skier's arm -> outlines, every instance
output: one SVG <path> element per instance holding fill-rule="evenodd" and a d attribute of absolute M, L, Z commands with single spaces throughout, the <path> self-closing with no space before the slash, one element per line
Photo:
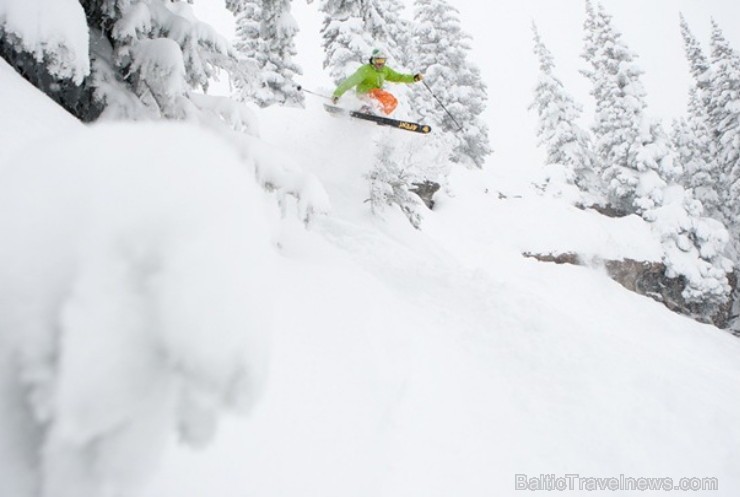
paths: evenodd
<path fill-rule="evenodd" d="M 356 72 L 343 81 L 335 90 L 333 94 L 333 97 L 339 98 L 347 91 L 360 83 L 364 80 L 366 76 L 364 66 L 359 68 Z"/>
<path fill-rule="evenodd" d="M 386 80 L 393 82 L 412 83 L 416 82 L 414 74 L 403 74 L 399 73 L 388 67 L 386 67 L 387 71 Z"/>

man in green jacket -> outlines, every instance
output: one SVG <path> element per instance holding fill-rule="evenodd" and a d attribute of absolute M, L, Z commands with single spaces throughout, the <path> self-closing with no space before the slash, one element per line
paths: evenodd
<path fill-rule="evenodd" d="M 397 99 L 390 93 L 382 89 L 385 81 L 408 83 L 413 83 L 423 80 L 423 75 L 419 73 L 413 75 L 399 73 L 385 65 L 387 57 L 380 49 L 374 49 L 368 63 L 363 65 L 353 74 L 339 84 L 332 96 L 332 102 L 336 104 L 341 96 L 351 88 L 356 87 L 356 92 L 361 95 L 366 95 L 378 102 L 383 112 L 387 115 L 391 114 L 398 104 Z"/>

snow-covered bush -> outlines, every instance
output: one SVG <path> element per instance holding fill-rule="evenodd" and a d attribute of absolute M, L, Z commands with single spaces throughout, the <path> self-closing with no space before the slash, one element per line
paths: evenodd
<path fill-rule="evenodd" d="M 233 134 L 234 145 L 241 150 L 243 160 L 247 161 L 254 169 L 256 179 L 266 190 L 274 193 L 284 215 L 287 213 L 288 202 L 291 198 L 295 203 L 295 215 L 308 226 L 316 217 L 327 214 L 331 209 L 331 203 L 328 195 L 322 184 L 316 176 L 305 172 L 297 165 L 293 159 L 261 141 L 246 139 L 241 135 Z"/>
<path fill-rule="evenodd" d="M 424 204 L 418 195 L 412 192 L 413 184 L 421 182 L 425 179 L 417 175 L 418 169 L 414 171 L 414 163 L 408 148 L 390 139 L 384 139 L 377 142 L 377 149 L 374 166 L 366 176 L 369 183 L 370 195 L 368 200 L 373 214 L 380 215 L 387 208 L 395 205 L 400 209 L 414 227 L 420 229 L 423 217 Z"/>
<path fill-rule="evenodd" d="M 0 251 L 0 426 L 3 437 L 0 460 L 15 462 L 0 467 L 1 493 L 18 497 L 95 497 L 127 495 L 154 471 L 166 446 L 177 441 L 200 448 L 214 435 L 220 410 L 248 411 L 260 391 L 264 375 L 271 292 L 269 285 L 273 253 L 265 213 L 268 206 L 251 173 L 225 141 L 197 127 L 167 124 L 94 126 L 5 163 L 0 173 L 0 229 L 5 235 Z"/>
<path fill-rule="evenodd" d="M 430 141 L 427 136 L 401 135 L 394 131 L 379 134 L 375 143 L 376 149 L 373 168 L 366 176 L 370 186 L 370 203 L 373 213 L 380 214 L 389 206 L 398 205 L 415 228 L 420 228 L 423 218 L 422 214 L 427 208 L 431 209 L 435 202 L 433 195 L 441 189 L 446 191 L 449 183 L 448 177 L 454 164 L 449 161 L 450 151 L 454 145 L 449 136 L 443 135 L 434 140 Z"/>
<path fill-rule="evenodd" d="M 687 302 L 702 304 L 704 315 L 708 317 L 717 306 L 728 301 L 730 289 L 727 276 L 733 269 L 732 263 L 724 254 L 730 237 L 722 223 L 702 215 L 702 205 L 678 184 L 661 190 L 662 197 L 660 206 L 647 210 L 643 216 L 650 223 L 653 230 L 660 238 L 664 251 L 663 261 L 666 266 L 666 276 L 671 277 L 683 277 L 687 283 L 683 295 Z"/>

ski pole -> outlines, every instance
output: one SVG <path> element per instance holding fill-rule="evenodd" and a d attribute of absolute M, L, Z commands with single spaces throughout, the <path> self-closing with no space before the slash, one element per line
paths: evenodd
<path fill-rule="evenodd" d="M 325 95 L 320 94 L 304 88 L 300 85 L 297 85 L 296 88 L 298 91 L 302 91 L 328 100 L 332 100 L 330 99 L 332 98 Z"/>
<path fill-rule="evenodd" d="M 458 126 L 458 130 L 461 131 L 463 130 L 462 126 L 459 124 L 448 110 L 437 97 L 425 81 L 422 80 L 423 85 L 427 88 L 432 95 L 439 104 L 445 111 L 456 125 Z"/>

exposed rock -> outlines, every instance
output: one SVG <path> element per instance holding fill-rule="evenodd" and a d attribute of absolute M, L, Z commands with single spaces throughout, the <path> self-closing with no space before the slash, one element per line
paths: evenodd
<path fill-rule="evenodd" d="M 730 316 L 729 320 L 730 320 L 729 326 L 732 333 L 740 338 L 740 288 L 737 287 L 740 282 L 740 270 L 736 269 L 734 273 L 728 276 L 729 283 L 734 290 L 732 294 L 733 296 L 731 300 L 730 308 L 729 312 Z"/>
<path fill-rule="evenodd" d="M 579 209 L 586 210 L 590 209 L 595 211 L 605 216 L 612 218 L 619 218 L 628 216 L 631 213 L 624 211 L 620 210 L 608 205 L 600 205 L 594 204 L 592 205 L 576 205 Z"/>
<path fill-rule="evenodd" d="M 548 262 L 560 264 L 584 265 L 577 254 L 571 252 L 558 254 L 536 254 L 525 252 L 523 256 L 536 259 L 542 262 Z"/>
<path fill-rule="evenodd" d="M 0 56 L 9 64 L 24 78 L 73 115 L 84 122 L 91 122 L 98 118 L 103 110 L 102 104 L 95 99 L 90 77 L 86 78 L 82 85 L 75 85 L 72 81 L 62 80 L 50 74 L 46 65 L 48 61 L 39 60 L 37 54 L 15 50 L 21 44 L 13 34 L 3 32 L 0 25 Z M 11 39 L 16 39 L 16 43 L 10 43 Z"/>
<path fill-rule="evenodd" d="M 413 187 L 408 190 L 412 192 L 416 193 L 430 210 L 433 209 L 435 203 L 433 199 L 433 195 L 440 189 L 440 184 L 435 182 L 429 181 L 428 180 L 420 183 L 412 183 Z"/>
<path fill-rule="evenodd" d="M 523 255 L 540 261 L 561 264 L 586 265 L 602 264 L 611 278 L 629 290 L 648 297 L 662 303 L 671 310 L 691 317 L 700 322 L 711 323 L 720 328 L 728 328 L 733 318 L 733 298 L 720 306 L 709 309 L 704 304 L 687 302 L 682 294 L 686 286 L 685 278 L 681 277 L 673 278 L 667 277 L 665 273 L 666 268 L 664 264 L 659 262 L 639 261 L 629 259 L 621 260 L 608 260 L 586 261 L 576 253 L 544 254 L 524 253 Z M 737 296 L 738 274 L 737 272 L 726 275 L 733 290 L 732 294 Z"/>

